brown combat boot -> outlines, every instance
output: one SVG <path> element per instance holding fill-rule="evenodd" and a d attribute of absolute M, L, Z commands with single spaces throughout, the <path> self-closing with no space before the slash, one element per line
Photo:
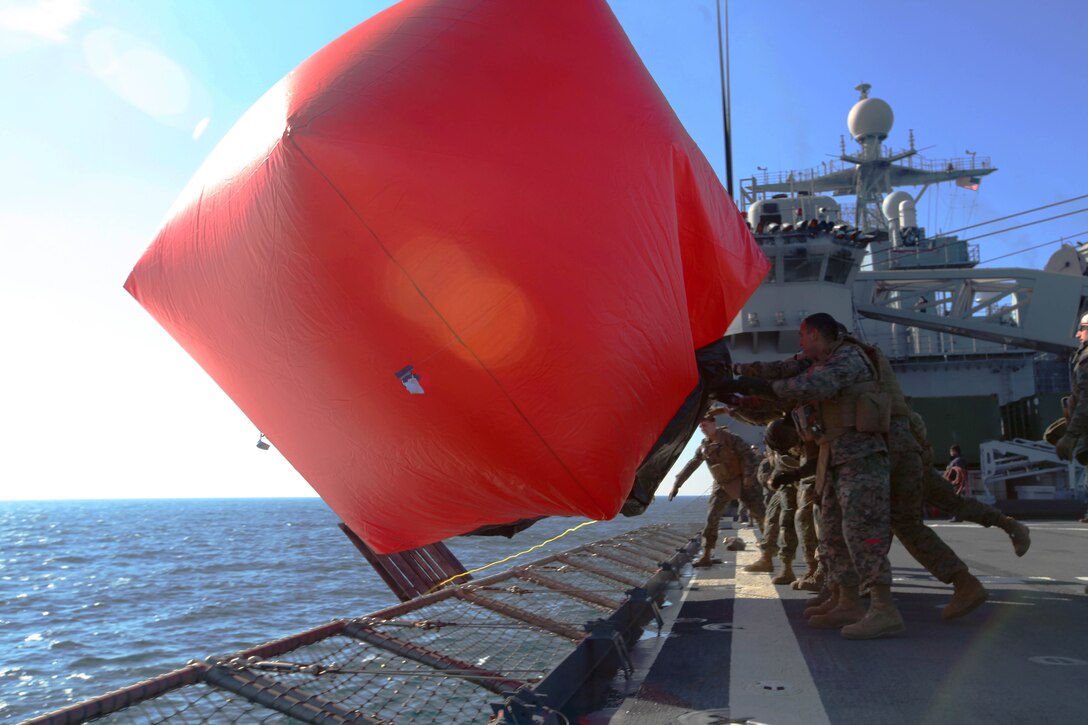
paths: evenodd
<path fill-rule="evenodd" d="M 987 600 L 988 592 L 978 580 L 967 569 L 957 573 L 952 580 L 954 591 L 952 599 L 942 610 L 942 619 L 947 620 L 958 618 L 970 613 Z"/>
<path fill-rule="evenodd" d="M 744 571 L 754 573 L 769 573 L 774 571 L 774 564 L 771 556 L 765 550 L 756 562 L 743 567 Z"/>
<path fill-rule="evenodd" d="M 1018 557 L 1022 557 L 1027 552 L 1031 545 L 1030 536 L 1030 532 L 1027 526 L 1016 520 L 1010 517 L 1002 515 L 997 525 L 1006 532 L 1009 536 L 1015 552 Z"/>
<path fill-rule="evenodd" d="M 822 588 L 822 577 L 817 580 L 819 569 L 818 562 L 815 558 L 806 560 L 807 567 L 807 571 L 800 577 L 791 584 L 792 589 L 811 591 L 820 591 Z"/>
<path fill-rule="evenodd" d="M 771 580 L 774 585 L 788 585 L 795 581 L 797 578 L 793 571 L 791 562 L 783 562 L 782 570 L 775 576 Z"/>
<path fill-rule="evenodd" d="M 713 550 L 705 548 L 700 558 L 692 563 L 692 567 L 703 568 L 710 567 L 712 564 L 711 555 Z"/>
<path fill-rule="evenodd" d="M 837 588 L 834 584 L 829 584 L 820 590 L 815 597 L 810 598 L 807 603 L 804 612 L 806 619 L 818 614 L 823 614 L 833 609 L 837 602 Z"/>
<path fill-rule="evenodd" d="M 823 588 L 825 580 L 822 572 L 818 571 L 812 576 L 806 576 L 796 582 L 795 583 L 798 590 L 818 592 Z"/>
<path fill-rule="evenodd" d="M 815 614 L 809 618 L 808 623 L 811 627 L 828 629 L 833 628 L 837 629 L 858 622 L 867 616 L 856 586 L 840 586 L 835 606 L 824 614 Z"/>
<path fill-rule="evenodd" d="M 903 619 L 895 606 L 892 598 L 890 585 L 872 584 L 869 588 L 871 601 L 869 609 L 861 620 L 842 627 L 841 636 L 847 639 L 874 639 L 898 633 L 904 630 Z"/>

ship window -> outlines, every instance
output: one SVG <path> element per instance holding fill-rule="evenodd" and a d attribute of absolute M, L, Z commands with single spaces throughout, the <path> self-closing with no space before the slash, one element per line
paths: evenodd
<path fill-rule="evenodd" d="M 778 203 L 764 201 L 759 210 L 759 222 L 764 225 L 768 225 L 772 223 L 781 223 L 782 220 Z"/>
<path fill-rule="evenodd" d="M 789 254 L 783 258 L 783 282 L 789 282 L 818 281 L 822 259 L 822 255 L 809 256 L 804 250 L 797 250 L 801 253 Z"/>
<path fill-rule="evenodd" d="M 847 280 L 854 264 L 852 256 L 847 252 L 840 252 L 830 255 L 828 262 L 827 270 L 825 274 L 824 281 L 839 284 L 844 284 Z"/>

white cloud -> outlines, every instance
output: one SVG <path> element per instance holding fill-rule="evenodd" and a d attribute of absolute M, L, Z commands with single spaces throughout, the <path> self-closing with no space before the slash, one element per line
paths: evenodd
<path fill-rule="evenodd" d="M 68 40 L 67 30 L 89 12 L 88 0 L 0 0 L 0 29 L 31 35 L 56 42 L 63 42 Z"/>
<path fill-rule="evenodd" d="M 193 130 L 192 135 L 193 140 L 199 140 L 208 127 L 210 121 L 209 117 L 205 117 L 199 121 Z"/>
<path fill-rule="evenodd" d="M 84 39 L 83 44 L 85 55 L 91 70 L 111 91 L 151 116 L 161 118 L 182 114 L 189 108 L 192 92 L 188 75 L 180 66 L 152 45 L 132 35 L 116 29 L 104 28 L 90 32 Z"/>

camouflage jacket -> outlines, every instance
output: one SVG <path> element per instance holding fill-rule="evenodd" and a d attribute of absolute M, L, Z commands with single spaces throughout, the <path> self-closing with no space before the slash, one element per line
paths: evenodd
<path fill-rule="evenodd" d="M 854 384 L 875 381 L 876 377 L 873 366 L 861 349 L 851 344 L 840 342 L 833 345 L 827 358 L 814 364 L 799 375 L 774 381 L 772 385 L 773 392 L 781 399 L 812 402 L 833 400 Z M 863 433 L 853 429 L 849 429 L 830 442 L 830 465 L 835 466 L 875 453 L 888 451 L 885 437 L 878 433 Z"/>
<path fill-rule="evenodd" d="M 1066 413 L 1067 421 L 1067 434 L 1076 437 L 1088 435 L 1088 344 L 1083 344 L 1070 358 L 1072 390 Z"/>
<path fill-rule="evenodd" d="M 750 396 L 743 398 L 743 405 L 728 404 L 730 416 L 750 425 L 763 426 L 784 414 L 788 415 L 795 406 L 796 402 Z M 737 375 L 768 380 L 776 380 L 797 375 L 812 365 L 811 361 L 798 355 L 782 360 L 734 364 L 734 370 Z"/>
<path fill-rule="evenodd" d="M 743 439 L 722 427 L 717 427 L 714 439 L 704 438 L 692 459 L 687 462 L 677 475 L 674 488 L 678 489 L 702 463 L 706 462 L 716 483 L 725 484 L 742 478 L 746 480 L 755 480 L 759 457 Z"/>

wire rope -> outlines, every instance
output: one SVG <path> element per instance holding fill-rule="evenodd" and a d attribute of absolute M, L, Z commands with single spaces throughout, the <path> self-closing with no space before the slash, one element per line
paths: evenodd
<path fill-rule="evenodd" d="M 459 578 L 476 573 L 496 565 L 504 563 L 536 550 L 565 536 L 583 527 L 592 524 L 599 522 L 595 520 L 588 520 L 570 528 L 556 536 L 534 545 L 526 550 L 510 555 L 504 558 L 482 566 L 456 575 L 438 583 L 429 589 L 427 593 L 433 592 Z"/>

